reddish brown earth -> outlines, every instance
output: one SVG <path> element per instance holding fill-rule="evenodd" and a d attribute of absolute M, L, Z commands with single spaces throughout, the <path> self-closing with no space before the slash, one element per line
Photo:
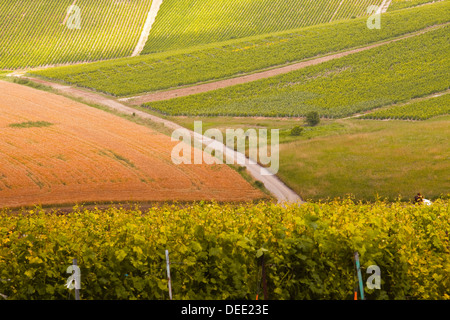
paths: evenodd
<path fill-rule="evenodd" d="M 86 202 L 132 201 L 192 201 L 196 200 L 241 201 L 253 200 L 266 197 L 262 192 L 254 188 L 237 173 L 226 165 L 174 165 L 171 160 L 171 150 L 179 142 L 172 142 L 170 137 L 106 112 L 85 105 L 61 96 L 6 82 L 0 81 L 0 207 L 14 207 L 39 204 L 68 204 Z M 10 124 L 43 121 L 53 124 L 46 127 L 33 127 L 27 128 L 11 127 Z"/>

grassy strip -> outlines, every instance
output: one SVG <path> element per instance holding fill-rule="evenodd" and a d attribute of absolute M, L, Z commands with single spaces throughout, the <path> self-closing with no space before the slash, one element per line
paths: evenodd
<path fill-rule="evenodd" d="M 44 121 L 29 121 L 27 122 L 26 122 L 10 124 L 9 127 L 16 128 L 26 128 L 43 127 L 47 127 L 52 125 L 54 124 Z"/>
<path fill-rule="evenodd" d="M 200 82 L 226 78 L 304 59 L 365 45 L 410 33 L 434 25 L 449 21 L 450 11 L 450 2 L 443 2 L 409 10 L 397 11 L 383 15 L 382 28 L 378 30 L 369 30 L 366 25 L 366 19 L 356 19 L 250 38 L 212 45 L 197 50 L 191 49 L 170 53 L 156 54 L 89 64 L 54 68 L 31 72 L 32 74 L 77 85 L 94 89 L 98 91 L 119 96 L 124 96 L 165 89 L 185 85 L 190 85 Z"/>

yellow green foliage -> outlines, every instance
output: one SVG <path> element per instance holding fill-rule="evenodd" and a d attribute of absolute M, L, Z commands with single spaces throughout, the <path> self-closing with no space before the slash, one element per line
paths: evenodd
<path fill-rule="evenodd" d="M 68 299 L 69 291 L 65 286 L 68 276 L 66 269 L 76 257 L 81 270 L 81 299 L 168 299 L 167 279 L 165 265 L 165 249 L 170 253 L 173 299 L 255 299 L 256 293 L 262 293 L 260 260 L 263 255 L 266 266 L 269 299 L 351 299 L 356 282 L 353 257 L 355 251 L 359 251 L 364 281 L 369 277 L 365 270 L 372 264 L 381 268 L 381 290 L 366 289 L 366 299 L 450 299 L 450 254 L 449 246 L 450 214 L 448 201 L 437 200 L 432 206 L 380 202 L 367 204 L 344 200 L 325 203 L 285 206 L 265 203 L 242 205 L 203 203 L 182 206 L 168 205 L 147 210 L 111 208 L 106 210 L 76 208 L 70 214 L 46 213 L 39 208 L 17 214 L 4 210 L 0 215 L 0 292 L 12 299 Z"/>

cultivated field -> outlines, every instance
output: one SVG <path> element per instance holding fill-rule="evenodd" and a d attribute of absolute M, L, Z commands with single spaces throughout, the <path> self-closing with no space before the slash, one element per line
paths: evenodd
<path fill-rule="evenodd" d="M 292 29 L 330 22 L 342 19 L 348 19 L 367 14 L 367 7 L 371 5 L 380 5 L 382 0 L 283 0 L 236 1 L 222 0 L 164 0 L 156 21 L 150 33 L 149 39 L 143 52 L 150 53 L 183 48 L 203 44 L 210 43 Z"/>
<path fill-rule="evenodd" d="M 350 300 L 354 297 L 355 269 L 352 259 L 355 250 L 359 252 L 363 270 L 374 264 L 381 268 L 381 285 L 379 290 L 365 289 L 366 299 L 449 299 L 450 263 L 448 231 L 450 227 L 449 202 L 440 201 L 431 206 L 381 202 L 365 204 L 345 200 L 328 203 L 284 206 L 264 203 L 235 206 L 227 204 L 198 204 L 180 207 L 166 205 L 159 208 L 129 210 L 112 208 L 105 211 L 80 208 L 66 215 L 48 214 L 37 208 L 21 215 L 0 211 L 0 277 L 11 281 L 0 282 L 0 292 L 12 299 L 68 299 L 68 290 L 64 285 L 68 276 L 65 270 L 75 256 L 81 268 L 81 299 L 114 299 L 169 300 L 169 292 L 164 250 L 169 249 L 173 299 L 212 300 L 248 300 L 250 304 L 259 295 L 260 300 L 295 300 L 321 299 Z M 261 275 L 262 258 L 263 253 L 266 273 Z"/>
<path fill-rule="evenodd" d="M 420 0 L 162 0 L 123 0 L 6 1 L 0 2 L 0 299 L 72 299 L 67 270 L 76 258 L 81 271 L 81 299 L 150 299 L 245 300 L 361 299 L 364 292 L 366 299 L 449 299 L 449 284 L 450 113 L 449 88 L 450 1 Z M 202 130 L 216 129 L 212 135 L 230 142 L 227 130 L 267 130 L 267 141 L 259 135 L 257 155 L 250 131 L 241 151 L 260 165 L 175 164 L 170 155 L 177 144 L 170 136 L 176 128 L 194 129 L 194 121 L 202 121 Z M 382 270 L 378 288 L 358 286 L 357 272 L 362 270 L 365 281 L 374 266 Z M 277 155 L 277 175 L 262 176 L 265 156 L 260 148 L 268 145 L 270 156 Z M 368 28 L 368 6 L 383 4 L 380 29 Z M 433 202 L 429 205 L 412 202 L 418 191 Z M 133 58 L 137 42 L 144 53 Z M 355 262 L 356 251 L 360 259 L 360 270 Z M 80 11 L 66 12 L 74 4 Z"/>
<path fill-rule="evenodd" d="M 34 1 L 1 1 L 0 6 L 0 69 L 20 69 L 32 67 L 102 60 L 130 56 L 138 43 L 152 4 L 152 0 L 109 1 L 105 0 L 66 0 L 60 1 L 36 0 Z M 367 6 L 381 4 L 383 0 L 337 0 L 327 1 L 323 0 L 311 2 L 306 0 L 272 1 L 265 0 L 253 1 L 238 0 L 236 1 L 164 0 L 151 27 L 149 37 L 142 54 L 185 48 L 204 44 L 308 26 L 367 15 Z M 393 10 L 430 2 L 425 0 L 415 1 L 394 0 L 392 4 Z"/>
<path fill-rule="evenodd" d="M 150 108 L 171 115 L 222 115 L 245 116 L 304 116 L 308 112 L 315 110 L 323 117 L 341 117 L 383 106 L 447 90 L 450 84 L 448 76 L 450 61 L 447 53 L 450 49 L 449 25 L 419 35 L 345 57 L 295 71 L 283 75 L 195 95 L 164 101 L 151 102 L 144 105 Z"/>
<path fill-rule="evenodd" d="M 298 29 L 221 43 L 217 43 L 201 49 L 186 49 L 180 52 L 154 54 L 81 65 L 63 67 L 31 72 L 33 74 L 96 90 L 117 96 L 135 95 L 160 90 L 238 76 L 244 73 L 251 73 L 266 68 L 278 66 L 371 44 L 381 41 L 403 36 L 436 25 L 448 22 L 450 14 L 450 2 L 444 2 L 409 10 L 398 11 L 383 15 L 383 27 L 379 30 L 371 30 L 367 28 L 365 18 L 344 21 L 307 28 Z"/>
<path fill-rule="evenodd" d="M 131 55 L 137 43 L 151 5 L 151 0 L 112 1 L 106 0 L 36 0 L 28 1 L 0 1 L 0 69 L 13 69 L 58 64 L 109 59 Z M 68 13 L 68 8 L 74 4 L 80 9 Z"/>
<path fill-rule="evenodd" d="M 38 204 L 49 205 L 67 204 L 80 202 L 139 201 L 186 201 L 214 199 L 218 201 L 244 201 L 265 197 L 260 191 L 255 189 L 235 171 L 225 165 L 174 165 L 171 159 L 171 151 L 176 142 L 171 142 L 169 137 L 121 118 L 59 96 L 14 84 L 0 81 L 0 107 L 2 111 L 0 118 L 0 207 L 13 207 Z"/>
<path fill-rule="evenodd" d="M 369 113 L 362 116 L 362 118 L 369 119 L 393 119 L 416 120 L 424 120 L 441 115 L 450 114 L 450 98 L 449 91 L 445 91 L 447 92 L 434 94 L 428 97 L 418 99 L 386 108 L 382 108 Z"/>

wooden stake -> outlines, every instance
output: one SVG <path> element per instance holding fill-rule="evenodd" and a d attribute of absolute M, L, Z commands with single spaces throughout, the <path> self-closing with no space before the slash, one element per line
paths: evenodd
<path fill-rule="evenodd" d="M 263 286 L 264 300 L 268 300 L 267 284 L 266 279 L 265 263 L 264 260 L 264 254 L 263 252 L 262 259 L 262 276 Z"/>

